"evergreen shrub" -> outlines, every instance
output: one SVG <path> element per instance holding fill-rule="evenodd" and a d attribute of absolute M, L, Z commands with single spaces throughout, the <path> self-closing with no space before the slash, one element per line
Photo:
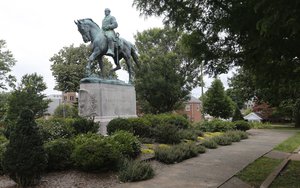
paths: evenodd
<path fill-rule="evenodd" d="M 239 132 L 235 131 L 229 131 L 223 134 L 223 136 L 225 136 L 229 138 L 231 138 L 229 139 L 233 142 L 239 142 L 241 140 L 241 136 Z"/>
<path fill-rule="evenodd" d="M 133 128 L 128 119 L 122 118 L 116 118 L 112 120 L 108 123 L 107 127 L 107 131 L 109 135 L 110 135 L 119 130 L 122 130 L 133 133 Z"/>
<path fill-rule="evenodd" d="M 213 119 L 215 120 L 201 122 L 197 124 L 196 123 L 196 128 L 204 132 L 224 132 L 235 129 L 235 127 L 233 123 L 232 122 L 224 121 L 217 119 Z"/>
<path fill-rule="evenodd" d="M 250 129 L 251 128 L 250 124 L 246 121 L 242 120 L 238 121 L 233 122 L 235 127 L 235 129 L 243 131 L 246 131 Z"/>
<path fill-rule="evenodd" d="M 132 182 L 145 180 L 150 179 L 155 175 L 154 171 L 149 163 L 144 162 L 140 161 L 129 160 L 125 160 L 122 165 L 119 171 L 119 175 L 118 176 L 120 181 L 125 182 Z"/>
<path fill-rule="evenodd" d="M 160 143 L 171 144 L 175 144 L 180 143 L 181 140 L 179 130 L 177 126 L 171 124 L 167 124 L 163 123 L 158 125 L 157 126 L 155 130 L 156 131 L 155 136 L 155 140 Z"/>
<path fill-rule="evenodd" d="M 231 138 L 227 136 L 223 135 L 221 135 L 219 136 L 218 136 L 211 138 L 219 145 L 223 146 L 227 145 L 231 145 L 232 143 Z"/>
<path fill-rule="evenodd" d="M 91 120 L 84 118 L 78 118 L 74 119 L 74 121 L 74 123 L 73 121 L 71 125 L 74 129 L 76 134 L 92 132 L 93 133 L 97 133 L 99 128 L 99 124 L 95 122 L 92 120 Z"/>
<path fill-rule="evenodd" d="M 218 146 L 216 142 L 212 139 L 207 139 L 203 141 L 202 144 L 204 147 L 211 149 L 216 149 Z"/>
<path fill-rule="evenodd" d="M 151 128 L 151 124 L 149 120 L 145 118 L 128 118 L 128 120 L 130 124 L 132 127 L 134 135 L 137 136 L 145 138 L 150 138 L 154 136 L 154 130 L 152 126 Z"/>

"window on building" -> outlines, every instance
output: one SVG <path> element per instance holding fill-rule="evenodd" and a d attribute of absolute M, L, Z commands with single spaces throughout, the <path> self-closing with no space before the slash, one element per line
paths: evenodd
<path fill-rule="evenodd" d="M 190 104 L 187 104 L 185 107 L 185 111 L 190 111 Z"/>
<path fill-rule="evenodd" d="M 67 96 L 64 96 L 64 101 L 68 100 L 67 99 Z"/>
<path fill-rule="evenodd" d="M 196 110 L 199 111 L 200 111 L 200 105 L 198 103 L 196 106 Z"/>
<path fill-rule="evenodd" d="M 75 101 L 74 98 L 74 96 L 70 96 L 70 101 Z"/>

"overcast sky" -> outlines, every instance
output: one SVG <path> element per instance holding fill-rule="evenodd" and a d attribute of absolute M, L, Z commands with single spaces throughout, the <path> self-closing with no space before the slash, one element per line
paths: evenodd
<path fill-rule="evenodd" d="M 60 92 L 53 90 L 55 85 L 55 81 L 50 69 L 51 62 L 48 60 L 61 49 L 72 44 L 78 46 L 83 43 L 82 38 L 73 20 L 85 18 L 91 18 L 101 26 L 102 19 L 104 18 L 104 8 L 111 8 L 111 13 L 116 19 L 118 23 L 118 28 L 114 30 L 120 33 L 120 36 L 134 43 L 135 42 L 133 37 L 136 33 L 148 29 L 155 27 L 163 27 L 162 19 L 153 17 L 147 18 L 139 16 L 139 12 L 132 5 L 133 0 L 25 0 L 1 0 L 0 5 L 1 9 L 0 14 L 0 39 L 6 40 L 7 47 L 13 54 L 17 62 L 13 69 L 12 74 L 16 76 L 19 81 L 24 74 L 36 72 L 43 76 L 48 88 L 45 92 L 47 94 L 56 94 Z M 117 71 L 120 80 L 128 81 L 127 72 Z M 196 89 L 191 93 L 197 97 L 200 95 L 200 89 Z M 226 88 L 226 75 L 222 75 L 221 78 Z M 211 79 L 205 78 L 206 86 L 210 85 Z"/>

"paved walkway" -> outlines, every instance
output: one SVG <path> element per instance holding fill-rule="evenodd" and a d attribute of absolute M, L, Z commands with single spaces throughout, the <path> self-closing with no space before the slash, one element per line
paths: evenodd
<path fill-rule="evenodd" d="M 127 183 L 118 185 L 117 188 L 195 188 L 218 187 L 238 187 L 235 185 L 230 186 L 227 181 L 238 172 L 258 158 L 270 151 L 275 146 L 294 134 L 294 131 L 280 130 L 249 130 L 251 136 L 247 139 L 229 146 L 223 146 L 214 150 L 210 150 L 206 153 L 199 156 L 182 162 L 178 164 L 171 165 L 156 172 L 156 176 L 152 179 L 145 181 L 133 183 Z"/>

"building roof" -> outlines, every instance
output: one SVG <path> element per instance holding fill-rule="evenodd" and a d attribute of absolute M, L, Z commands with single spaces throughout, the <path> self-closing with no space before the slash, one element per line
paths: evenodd
<path fill-rule="evenodd" d="M 244 119 L 248 119 L 249 121 L 249 119 L 254 120 L 262 120 L 262 118 L 255 113 L 253 112 L 251 112 L 251 113 L 245 116 L 244 115 Z"/>
<path fill-rule="evenodd" d="M 201 101 L 195 97 L 194 96 L 190 96 L 190 100 L 189 100 L 186 102 L 193 103 L 201 103 Z"/>

